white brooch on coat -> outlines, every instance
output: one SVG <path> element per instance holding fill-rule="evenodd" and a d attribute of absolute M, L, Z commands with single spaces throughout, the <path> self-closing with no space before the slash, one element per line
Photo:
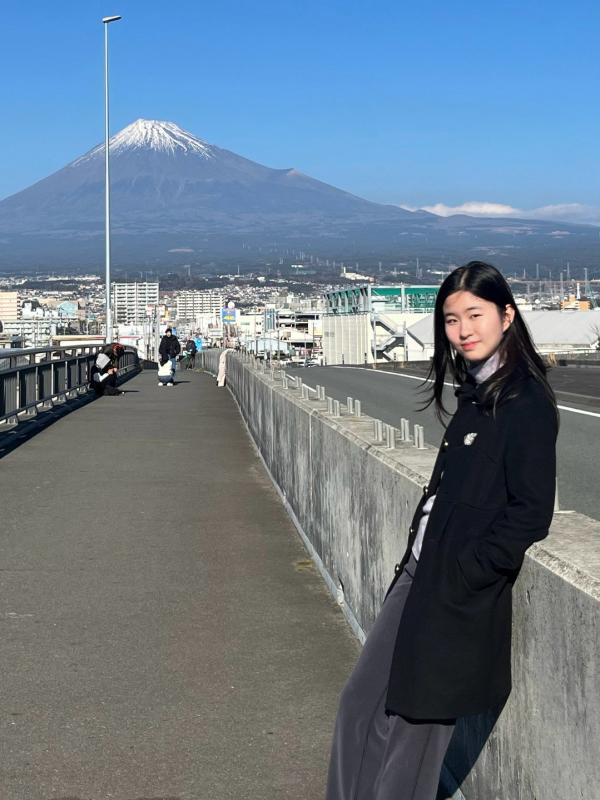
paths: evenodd
<path fill-rule="evenodd" d="M 473 433 L 467 433 L 464 438 L 464 444 L 468 446 L 470 446 L 474 441 L 478 434 L 475 432 L 471 432 Z"/>

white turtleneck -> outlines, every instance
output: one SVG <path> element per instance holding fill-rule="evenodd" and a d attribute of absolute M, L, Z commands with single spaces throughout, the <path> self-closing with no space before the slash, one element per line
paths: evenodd
<path fill-rule="evenodd" d="M 486 380 L 494 374 L 501 365 L 499 352 L 495 351 L 491 356 L 484 360 L 470 363 L 469 367 L 467 368 L 469 373 L 475 380 L 479 384 Z M 418 529 L 412 548 L 412 553 L 416 560 L 419 559 L 426 528 L 430 513 L 434 503 L 436 495 L 432 495 L 426 502 L 423 507 Z"/>

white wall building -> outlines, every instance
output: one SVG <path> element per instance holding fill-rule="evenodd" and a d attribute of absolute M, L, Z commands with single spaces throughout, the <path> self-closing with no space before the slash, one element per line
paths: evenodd
<path fill-rule="evenodd" d="M 195 320 L 204 315 L 211 312 L 220 311 L 223 306 L 223 296 L 221 292 L 209 290 L 186 290 L 179 292 L 176 296 L 176 315 L 178 320 Z"/>
<path fill-rule="evenodd" d="M 149 315 L 148 306 L 157 306 L 159 299 L 159 282 L 116 282 L 111 284 L 113 297 L 113 314 L 115 323 L 136 324 L 143 324 Z"/>
<path fill-rule="evenodd" d="M 19 316 L 18 292 L 8 292 L 2 291 L 0 294 L 0 321 L 16 321 Z"/>
<path fill-rule="evenodd" d="M 322 347 L 325 364 L 373 364 L 375 352 L 377 363 L 410 360 L 419 356 L 423 349 L 410 335 L 411 326 L 428 315 L 433 310 L 439 287 L 431 285 L 425 286 L 414 286 L 402 284 L 398 286 L 374 286 L 368 285 L 345 287 L 326 292 L 327 311 L 322 319 L 323 334 Z"/>
<path fill-rule="evenodd" d="M 586 312 L 576 312 L 550 310 L 546 311 L 530 311 L 520 312 L 531 334 L 535 347 L 542 354 L 563 353 L 567 354 L 571 351 L 593 351 L 597 349 L 600 341 L 600 311 Z M 433 315 L 429 315 L 411 326 L 408 331 L 409 359 L 427 360 L 433 356 L 434 344 Z"/>

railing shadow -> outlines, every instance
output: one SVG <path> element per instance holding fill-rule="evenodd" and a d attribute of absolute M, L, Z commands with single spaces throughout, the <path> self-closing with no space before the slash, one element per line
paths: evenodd
<path fill-rule="evenodd" d="M 49 408 L 39 410 L 35 416 L 23 418 L 15 425 L 0 425 L 0 460 L 67 415 L 99 399 L 93 390 L 88 392 L 55 404 Z M 118 384 L 119 388 L 127 394 L 132 393 L 137 393 L 138 390 L 122 388 L 124 384 L 138 373 L 127 373 L 120 378 Z"/>
<path fill-rule="evenodd" d="M 72 412 L 85 406 L 96 399 L 93 391 L 88 393 L 55 405 L 50 408 L 41 410 L 33 417 L 20 420 L 17 424 L 0 428 L 0 460 L 17 448 L 31 439 L 35 436 Z"/>

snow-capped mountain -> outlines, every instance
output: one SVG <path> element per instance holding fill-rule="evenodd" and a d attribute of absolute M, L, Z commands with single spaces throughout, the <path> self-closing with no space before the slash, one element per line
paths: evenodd
<path fill-rule="evenodd" d="M 171 231 L 173 223 L 185 222 L 200 228 L 218 223 L 228 229 L 244 223 L 239 215 L 250 215 L 254 226 L 257 215 L 307 214 L 312 219 L 317 215 L 346 217 L 355 213 L 391 219 L 410 216 L 410 212 L 369 202 L 310 178 L 293 169 L 271 169 L 201 140 L 172 123 L 140 119 L 123 129 L 110 140 L 113 220 L 116 230 L 123 230 L 146 225 Z M 100 144 L 51 176 L 0 203 L 0 229 L 6 233 L 9 226 L 13 232 L 67 230 L 71 227 L 80 234 L 83 228 L 91 234 L 102 230 L 104 179 L 104 145 Z"/>
<path fill-rule="evenodd" d="M 113 251 L 115 263 L 140 264 L 173 264 L 173 252 L 197 253 L 199 260 L 210 260 L 215 255 L 239 254 L 245 248 L 298 246 L 336 257 L 378 253 L 405 256 L 434 254 L 464 260 L 470 248 L 481 251 L 489 247 L 520 247 L 526 242 L 560 249 L 565 242 L 550 238 L 553 223 L 472 219 L 464 217 L 443 218 L 368 201 L 314 179 L 294 169 L 272 169 L 200 139 L 171 122 L 139 119 L 110 138 Z M 103 252 L 104 208 L 104 144 L 100 144 L 48 177 L 0 202 L 0 266 L 102 264 Z M 589 235 L 598 249 L 597 228 Z M 585 227 L 560 225 L 562 229 L 573 228 L 585 232 Z"/>
<path fill-rule="evenodd" d="M 114 155 L 125 151 L 138 150 L 153 150 L 159 152 L 174 154 L 178 152 L 198 154 L 204 158 L 215 158 L 211 145 L 201 140 L 170 122 L 138 119 L 109 140 L 109 151 Z M 104 143 L 94 148 L 86 154 L 73 162 L 71 166 L 78 166 L 89 160 L 104 156 Z"/>

